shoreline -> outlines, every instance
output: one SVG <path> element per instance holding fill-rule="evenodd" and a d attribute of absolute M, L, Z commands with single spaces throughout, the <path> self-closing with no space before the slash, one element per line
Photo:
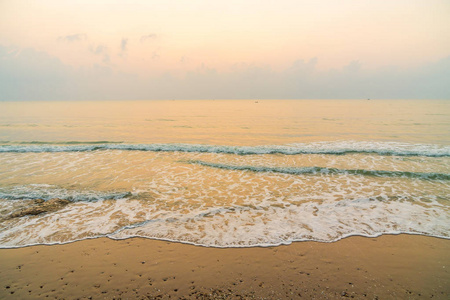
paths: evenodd
<path fill-rule="evenodd" d="M 342 240 L 355 237 L 374 239 L 384 236 L 398 236 L 405 235 L 418 236 L 446 240 L 450 240 L 450 237 L 429 235 L 423 233 L 409 232 L 398 232 L 392 233 L 387 232 L 374 235 L 350 234 L 334 240 L 329 241 L 313 240 L 293 240 L 278 244 L 271 244 L 263 245 L 259 244 L 255 245 L 233 246 L 219 246 L 198 244 L 191 242 L 152 237 L 138 236 L 132 236 L 124 238 L 116 238 L 105 235 L 101 236 L 89 237 L 81 239 L 63 242 L 47 243 L 41 243 L 25 245 L 0 247 L 0 250 L 13 249 L 18 249 L 30 247 L 47 246 L 61 246 L 90 240 L 101 239 L 108 239 L 114 241 L 123 241 L 137 239 L 150 240 L 154 241 L 172 243 L 190 246 L 214 249 L 229 249 L 274 248 L 284 246 L 289 246 L 298 243 L 318 243 L 329 244 L 336 243 Z"/>
<path fill-rule="evenodd" d="M 106 238 L 88 239 L 64 244 L 27 246 L 19 248 L 0 248 L 0 299 L 65 298 L 96 299 L 114 298 L 139 299 L 167 298 L 184 299 L 270 299 L 312 297 L 335 299 L 348 297 L 374 299 L 399 298 L 420 298 L 449 299 L 450 292 L 450 240 L 420 235 L 401 234 L 397 235 L 384 235 L 375 238 L 356 236 L 347 237 L 333 243 L 315 242 L 298 242 L 273 247 L 221 248 L 206 247 L 144 238 L 133 238 L 122 240 Z"/>

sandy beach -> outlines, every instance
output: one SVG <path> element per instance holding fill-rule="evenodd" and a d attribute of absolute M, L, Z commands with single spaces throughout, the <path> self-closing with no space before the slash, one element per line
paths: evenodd
<path fill-rule="evenodd" d="M 117 241 L 105 238 L 81 241 L 63 245 L 39 246 L 0 250 L 0 299 L 28 299 L 43 298 L 66 299 L 149 299 L 159 298 L 192 299 L 244 299 L 251 298 L 262 299 L 323 298 L 412 299 L 421 298 L 448 299 L 450 295 L 450 241 L 443 239 L 410 235 L 389 235 L 376 238 L 352 237 L 333 243 L 299 242 L 285 246 L 262 248 L 244 248 L 224 249 L 200 247 L 177 243 L 138 238 Z"/>
<path fill-rule="evenodd" d="M 407 1 L 316 0 L 312 1 L 56 1 L 0 0 L 0 300 L 33 299 L 410 299 L 450 299 L 450 69 L 449 0 Z"/>

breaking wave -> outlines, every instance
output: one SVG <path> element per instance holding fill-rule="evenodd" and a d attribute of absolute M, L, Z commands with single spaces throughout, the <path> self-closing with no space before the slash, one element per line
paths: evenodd
<path fill-rule="evenodd" d="M 56 145 L 55 143 L 35 142 L 27 144 L 14 144 L 0 145 L 0 153 L 33 153 L 56 152 L 82 152 L 108 150 L 137 151 L 168 152 L 222 153 L 226 154 L 247 155 L 276 154 L 292 155 L 307 154 L 320 154 L 335 155 L 358 154 L 373 154 L 389 156 L 414 156 L 437 157 L 446 157 L 450 156 L 450 146 L 423 144 L 415 144 L 391 142 L 365 142 L 349 141 L 327 142 L 301 143 L 286 145 L 256 146 L 238 146 L 216 145 L 184 144 L 129 144 L 98 141 L 100 142 L 79 142 L 74 141 Z"/>
<path fill-rule="evenodd" d="M 432 180 L 450 180 L 450 174 L 436 173 L 411 172 L 403 171 L 368 170 L 360 169 L 343 169 L 323 167 L 277 167 L 255 166 L 247 166 L 229 165 L 195 160 L 191 160 L 186 163 L 196 164 L 209 167 L 230 170 L 236 170 L 258 172 L 270 172 L 294 175 L 309 174 L 316 175 L 314 174 L 332 175 L 336 174 L 369 176 L 384 177 L 395 177 L 412 178 Z"/>

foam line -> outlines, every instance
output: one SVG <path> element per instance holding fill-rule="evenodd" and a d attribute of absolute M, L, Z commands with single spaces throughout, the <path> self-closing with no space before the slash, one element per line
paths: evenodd
<path fill-rule="evenodd" d="M 343 169 L 323 167 L 277 167 L 255 166 L 247 166 L 229 165 L 216 163 L 212 163 L 198 160 L 190 160 L 186 163 L 196 164 L 209 167 L 230 170 L 234 170 L 258 172 L 267 172 L 287 174 L 295 175 L 310 174 L 315 175 L 319 174 L 328 175 L 338 174 L 353 175 L 371 176 L 382 177 L 395 177 L 412 178 L 432 180 L 450 180 L 450 174 L 438 173 L 409 172 L 405 171 L 366 170 L 362 169 Z"/>
<path fill-rule="evenodd" d="M 389 156 L 414 156 L 437 157 L 446 157 L 450 156 L 450 146 L 444 146 L 420 144 L 412 144 L 380 142 L 334 142 L 326 143 L 322 142 L 318 143 L 283 145 L 249 146 L 202 145 L 196 144 L 128 144 L 93 142 L 86 143 L 78 142 L 70 142 L 60 145 L 56 145 L 52 143 L 38 142 L 34 142 L 28 145 L 16 144 L 0 145 L 0 153 L 34 153 L 57 152 L 84 152 L 106 150 L 139 151 L 166 152 L 218 153 L 244 155 L 281 154 L 288 155 L 311 154 L 341 155 L 352 154 L 373 154 Z"/>

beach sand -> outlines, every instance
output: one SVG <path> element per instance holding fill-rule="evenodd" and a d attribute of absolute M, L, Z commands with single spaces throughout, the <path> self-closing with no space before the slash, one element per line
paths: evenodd
<path fill-rule="evenodd" d="M 450 299 L 450 240 L 412 235 L 387 235 L 376 238 L 350 237 L 334 243 L 300 242 L 278 247 L 221 249 L 201 247 L 177 243 L 138 238 L 117 241 L 106 238 L 86 240 L 63 245 L 39 246 L 0 250 L 0 299 L 28 299 L 43 298 L 66 299 L 151 299 L 155 298 L 220 299 L 232 299 L 263 298 L 267 299 L 320 298 L 414 299 L 419 298 Z"/>

